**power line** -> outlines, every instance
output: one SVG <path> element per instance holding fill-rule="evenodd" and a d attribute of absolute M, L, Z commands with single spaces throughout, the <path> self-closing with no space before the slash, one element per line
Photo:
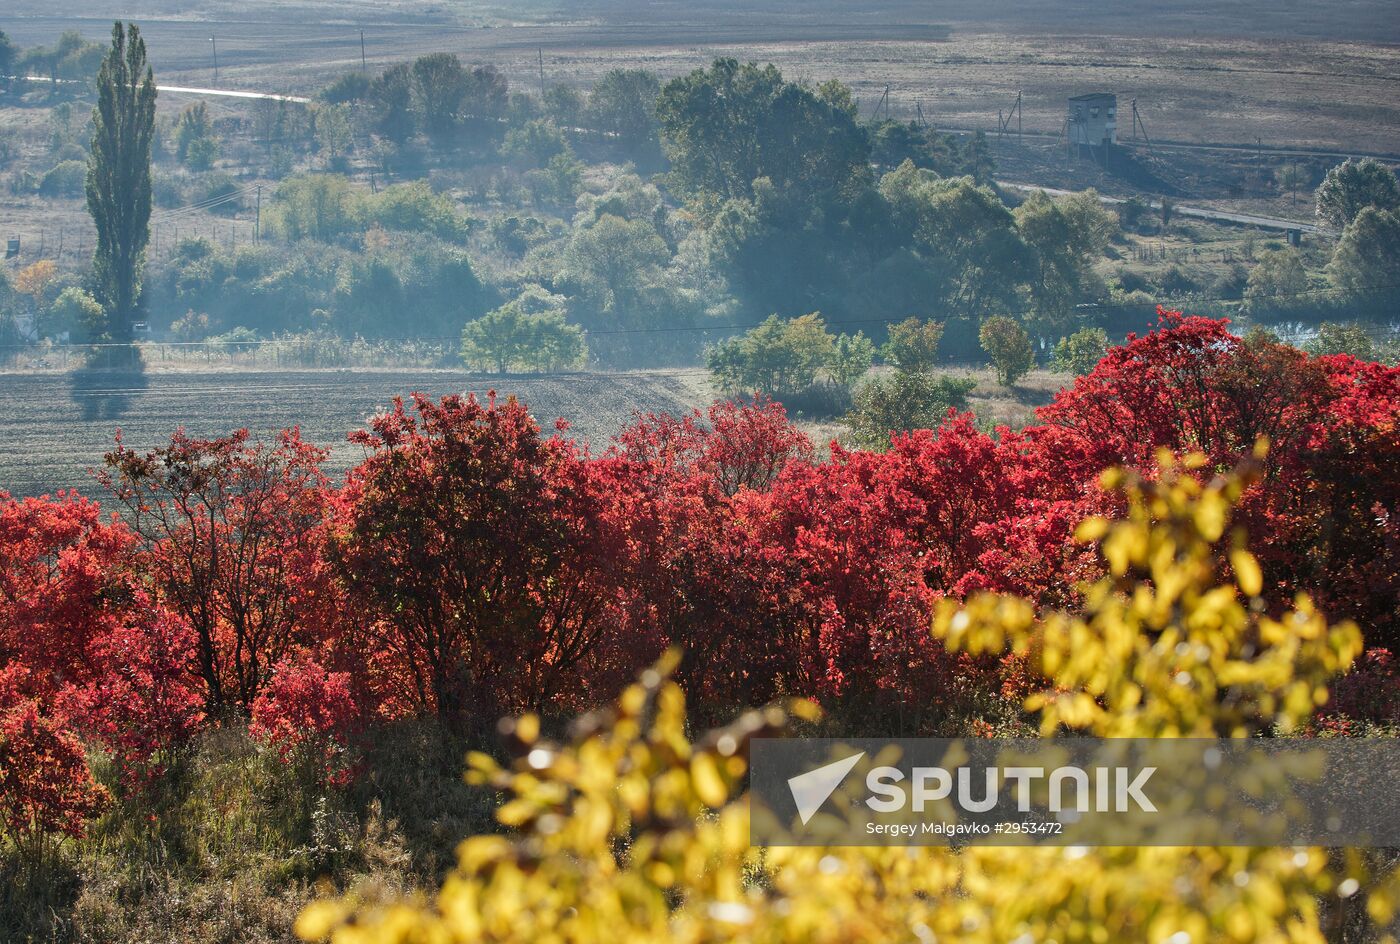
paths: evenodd
<path fill-rule="evenodd" d="M 201 201 L 157 214 L 153 214 L 151 219 L 152 223 L 160 223 L 195 214 L 232 201 L 238 198 L 254 192 L 258 189 L 258 185 L 250 185 L 231 192 L 207 198 Z"/>
<path fill-rule="evenodd" d="M 180 215 L 235 198 L 255 190 L 257 185 L 250 185 L 230 192 L 207 197 L 200 201 L 153 215 L 153 218 L 168 218 L 176 215 Z"/>
<path fill-rule="evenodd" d="M 756 323 L 695 326 L 668 326 L 589 330 L 589 336 L 706 331 L 745 330 L 762 326 L 763 322 Z M 1251 300 L 1293 298 L 1336 293 L 1340 291 L 1330 287 L 1291 292 L 1264 293 L 1251 296 Z M 1088 315 L 1109 311 L 1140 309 L 1162 303 L 1146 302 L 1123 302 L 1108 304 L 1095 304 L 1082 310 Z M 855 319 L 824 322 L 829 327 L 838 327 L 897 323 L 909 319 L 907 315 L 902 317 Z M 1183 301 L 1183 304 L 1195 305 L 1212 302 L 1237 301 L 1241 299 L 1225 296 L 1196 296 Z M 1390 283 L 1347 292 L 1352 295 L 1396 289 L 1400 289 L 1400 283 Z M 1034 315 L 1037 311 L 1032 308 L 1000 309 L 997 313 L 1007 315 Z"/>

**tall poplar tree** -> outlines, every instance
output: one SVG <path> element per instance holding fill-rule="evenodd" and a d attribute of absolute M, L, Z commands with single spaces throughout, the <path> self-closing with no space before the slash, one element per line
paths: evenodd
<path fill-rule="evenodd" d="M 141 306 L 141 278 L 152 206 L 151 149 L 154 127 L 156 89 L 138 26 L 114 23 L 111 47 L 99 70 L 97 82 L 98 102 L 93 115 L 94 129 L 86 183 L 87 205 L 96 225 L 97 241 L 93 266 L 94 291 L 107 313 L 107 336 L 118 342 L 130 341 L 133 321 Z"/>

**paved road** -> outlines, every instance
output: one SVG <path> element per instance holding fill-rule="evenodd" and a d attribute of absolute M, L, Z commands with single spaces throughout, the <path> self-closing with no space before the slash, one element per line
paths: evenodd
<path fill-rule="evenodd" d="M 311 101 L 309 97 L 261 92 L 240 91 L 165 85 L 156 85 L 157 90 L 161 92 L 207 96 L 233 97 L 237 98 L 285 101 L 305 104 Z"/>
<path fill-rule="evenodd" d="M 179 94 L 190 94 L 202 96 L 229 97 L 244 99 L 285 101 L 304 104 L 312 102 L 311 98 L 286 94 L 180 86 L 174 85 L 156 84 L 156 91 Z M 85 84 L 78 80 L 62 79 L 53 79 L 42 76 L 33 76 L 7 75 L 2 78 L 12 81 L 21 79 L 38 83 Z"/>
<path fill-rule="evenodd" d="M 1309 222 L 1181 205 L 1175 205 L 1173 212 L 1182 216 L 1284 231 L 1295 229 L 1305 233 L 1323 233 L 1331 230 L 1314 222 Z M 997 185 L 1026 192 L 1040 190 L 1052 196 L 1069 195 L 1071 191 L 1028 183 L 998 180 Z M 1124 198 L 1101 195 L 1100 200 L 1107 205 L 1114 205 L 1126 202 Z M 1148 206 L 1154 209 L 1160 209 L 1160 201 L 1149 201 Z"/>

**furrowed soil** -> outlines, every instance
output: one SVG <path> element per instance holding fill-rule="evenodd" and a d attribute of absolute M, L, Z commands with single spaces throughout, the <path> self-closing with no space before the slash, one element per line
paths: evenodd
<path fill-rule="evenodd" d="M 0 489 L 16 496 L 33 496 L 70 488 L 95 497 L 99 491 L 87 471 L 100 465 L 118 427 L 127 446 L 143 451 L 162 444 L 181 425 L 194 435 L 223 435 L 243 426 L 262 436 L 299 424 L 305 439 L 331 449 L 328 470 L 338 475 L 363 457 L 363 450 L 346 442 L 346 434 L 389 405 L 393 397 L 417 391 L 433 397 L 465 392 L 513 394 L 525 401 L 547 434 L 558 416 L 571 421 L 570 435 L 600 452 L 635 411 L 686 412 L 713 399 L 703 371 L 555 375 L 547 377 L 489 377 L 449 371 L 306 370 L 299 371 L 0 374 Z"/>

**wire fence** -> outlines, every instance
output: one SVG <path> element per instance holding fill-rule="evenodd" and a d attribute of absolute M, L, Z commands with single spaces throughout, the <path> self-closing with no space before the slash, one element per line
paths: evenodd
<path fill-rule="evenodd" d="M 255 241 L 255 225 L 251 220 L 234 219 L 220 220 L 198 217 L 177 217 L 169 220 L 153 222 L 145 257 L 148 263 L 160 263 L 175 255 L 183 241 L 190 239 L 204 239 L 229 251 Z M 95 233 L 90 225 L 31 229 L 19 227 L 5 234 L 8 238 L 0 243 L 0 248 L 6 248 L 9 238 L 20 239 L 14 255 L 8 258 L 9 265 L 18 268 L 46 259 L 60 264 L 87 265 L 93 256 L 96 240 Z"/>

